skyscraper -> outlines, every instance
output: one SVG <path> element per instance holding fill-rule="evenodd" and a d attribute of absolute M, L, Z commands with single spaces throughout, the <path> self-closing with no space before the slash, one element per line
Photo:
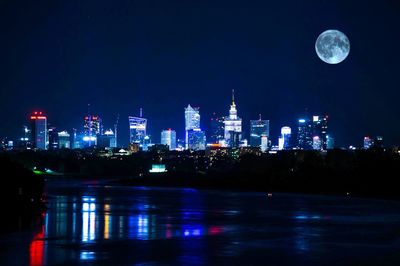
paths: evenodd
<path fill-rule="evenodd" d="M 374 143 L 373 139 L 367 136 L 365 138 L 364 136 L 363 147 L 364 149 L 368 149 L 372 147 L 374 144 Z"/>
<path fill-rule="evenodd" d="M 171 150 L 175 150 L 176 148 L 176 131 L 171 129 L 167 129 L 169 130 L 163 130 L 161 133 L 161 144 L 168 145 L 170 151 Z"/>
<path fill-rule="evenodd" d="M 298 141 L 298 148 L 300 149 L 307 150 L 311 150 L 313 146 L 313 140 L 312 135 L 313 131 L 312 122 L 310 119 L 306 118 L 302 118 L 298 120 L 298 133 L 297 137 Z"/>
<path fill-rule="evenodd" d="M 316 137 L 318 137 L 321 144 L 320 146 L 316 146 L 314 147 L 318 147 L 319 150 L 326 150 L 327 148 L 327 140 L 328 120 L 328 116 L 326 115 L 322 116 L 313 116 L 313 138 Z"/>
<path fill-rule="evenodd" d="M 47 148 L 48 139 L 47 124 L 47 117 L 41 112 L 34 112 L 31 116 L 30 118 L 31 122 L 31 133 L 32 135 L 31 140 L 33 148 L 39 149 L 42 150 L 46 150 Z"/>
<path fill-rule="evenodd" d="M 116 148 L 116 139 L 115 134 L 110 128 L 109 130 L 105 130 L 104 134 L 98 135 L 97 142 L 97 146 L 101 148 Z"/>
<path fill-rule="evenodd" d="M 334 139 L 331 135 L 327 135 L 326 137 L 327 139 L 326 143 L 327 147 L 325 147 L 329 150 L 330 149 L 334 149 L 335 144 L 334 143 Z"/>
<path fill-rule="evenodd" d="M 71 138 L 70 134 L 66 131 L 60 131 L 62 132 L 58 132 L 59 146 L 60 149 L 64 148 L 68 149 L 71 148 L 71 143 L 70 138 Z"/>
<path fill-rule="evenodd" d="M 242 136 L 242 119 L 238 117 L 237 113 L 236 106 L 234 99 L 234 90 L 232 90 L 232 103 L 230 107 L 229 114 L 229 116 L 225 117 L 224 122 L 224 138 L 227 146 L 232 147 L 238 147 L 240 141 Z"/>
<path fill-rule="evenodd" d="M 147 118 L 129 116 L 130 139 L 130 143 L 137 143 L 141 145 L 141 146 L 144 144 L 146 135 L 147 123 Z"/>
<path fill-rule="evenodd" d="M 261 140 L 262 136 L 266 136 L 268 140 L 269 138 L 269 120 L 262 120 L 260 114 L 260 118 L 257 120 L 251 120 L 250 123 L 250 146 L 255 147 L 260 147 L 262 141 Z"/>
<path fill-rule="evenodd" d="M 200 150 L 205 150 L 206 146 L 206 137 L 205 132 L 200 130 L 201 129 L 193 129 L 188 131 L 188 149 L 195 150 L 195 151 Z"/>
<path fill-rule="evenodd" d="M 200 130 L 200 119 L 199 108 L 197 107 L 193 107 L 189 105 L 185 109 L 185 148 L 188 149 L 189 147 L 189 131 L 192 130 Z"/>
<path fill-rule="evenodd" d="M 55 150 L 59 148 L 59 139 L 58 134 L 55 127 L 48 127 L 48 141 L 49 139 L 48 145 L 48 149 L 51 150 Z"/>
<path fill-rule="evenodd" d="M 211 116 L 210 125 L 211 131 L 210 136 L 210 140 L 208 140 L 212 143 L 218 143 L 224 139 L 224 118 L 222 117 L 217 116 L 214 112 L 212 118 Z"/>
<path fill-rule="evenodd" d="M 97 144 L 97 135 L 102 133 L 102 128 L 101 119 L 99 116 L 90 114 L 84 117 L 84 137 L 83 135 L 84 146 L 89 147 Z"/>
<path fill-rule="evenodd" d="M 285 150 L 289 149 L 291 145 L 290 146 L 291 132 L 291 128 L 286 126 L 285 126 L 281 128 L 281 137 L 279 138 L 279 142 L 278 149 L 281 150 Z"/>

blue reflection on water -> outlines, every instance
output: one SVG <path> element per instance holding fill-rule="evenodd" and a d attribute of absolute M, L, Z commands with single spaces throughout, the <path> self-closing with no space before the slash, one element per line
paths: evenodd
<path fill-rule="evenodd" d="M 96 208 L 95 199 L 96 198 L 92 197 L 83 196 L 82 199 L 83 202 L 82 207 L 82 241 L 85 242 L 91 241 L 95 240 L 96 236 L 95 232 L 96 226 Z"/>
<path fill-rule="evenodd" d="M 83 260 L 92 260 L 96 259 L 95 252 L 91 251 L 81 251 L 80 255 L 80 259 Z"/>

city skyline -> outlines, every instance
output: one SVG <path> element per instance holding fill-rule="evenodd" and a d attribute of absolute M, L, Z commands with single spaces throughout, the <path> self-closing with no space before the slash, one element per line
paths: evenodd
<path fill-rule="evenodd" d="M 222 147 L 260 147 L 263 152 L 271 148 L 276 150 L 287 149 L 324 150 L 336 148 L 352 149 L 357 148 L 366 148 L 365 139 L 369 137 L 374 145 L 384 147 L 383 137 L 379 135 L 375 136 L 365 135 L 361 144 L 357 144 L 341 147 L 335 144 L 334 133 L 328 127 L 328 115 L 309 114 L 307 110 L 297 121 L 297 129 L 285 136 L 292 128 L 285 126 L 281 127 L 281 133 L 276 139 L 270 136 L 269 129 L 269 120 L 262 120 L 261 113 L 258 120 L 249 120 L 249 135 L 243 135 L 242 128 L 242 119 L 238 116 L 234 96 L 234 92 L 232 89 L 232 101 L 228 116 L 218 116 L 214 112 L 209 122 L 208 132 L 200 128 L 200 108 L 189 105 L 185 108 L 185 139 L 179 139 L 175 131 L 170 128 L 161 131 L 161 136 L 159 140 L 146 133 L 147 127 L 147 118 L 143 118 L 143 109 L 140 108 L 139 117 L 129 116 L 129 138 L 128 145 L 118 144 L 123 141 L 117 138 L 119 114 L 114 125 L 114 131 L 103 124 L 100 115 L 85 114 L 83 126 L 80 131 L 74 127 L 71 134 L 61 127 L 56 127 L 47 122 L 47 115 L 41 111 L 36 111 L 31 114 L 31 127 L 23 126 L 23 133 L 16 139 L 3 139 L 3 144 L 11 140 L 15 147 L 27 146 L 27 139 L 36 148 L 36 127 L 34 121 L 38 118 L 45 119 L 44 130 L 48 132 L 44 137 L 48 139 L 46 149 L 53 149 L 59 145 L 70 148 L 82 148 L 96 146 L 100 148 L 109 147 L 126 147 L 133 143 L 137 143 L 142 150 L 147 151 L 149 145 L 157 144 L 167 144 L 171 148 L 170 142 L 165 143 L 163 132 L 173 131 L 176 144 L 172 146 L 177 148 L 203 150 L 209 144 L 218 144 Z M 230 142 L 233 128 L 239 138 L 234 142 Z M 70 143 L 66 144 L 61 138 L 65 138 L 65 134 L 71 136 Z M 232 129 L 232 120 L 236 124 Z M 180 147 L 177 142 L 183 143 Z M 44 149 L 42 144 L 39 149 Z M 201 144 L 196 142 L 201 140 Z M 31 139 L 26 137 L 30 135 Z"/>
<path fill-rule="evenodd" d="M 185 110 L 185 130 L 182 137 L 175 133 L 176 140 L 183 140 L 186 144 L 183 148 L 188 149 L 188 130 L 201 131 L 205 138 L 209 138 L 206 143 L 218 143 L 213 140 L 213 119 L 219 118 L 222 123 L 223 127 L 221 134 L 222 146 L 231 147 L 238 147 L 242 144 L 255 147 L 252 143 L 252 137 L 253 123 L 267 123 L 265 134 L 268 147 L 281 147 L 282 132 L 276 136 L 271 136 L 270 131 L 270 120 L 261 120 L 261 113 L 258 120 L 251 119 L 244 123 L 249 126 L 249 131 L 243 130 L 242 120 L 237 113 L 234 92 L 232 89 L 232 96 L 230 108 L 228 116 L 222 115 L 218 116 L 215 112 L 212 115 L 211 119 L 200 127 L 200 107 L 192 107 L 189 103 Z M 129 116 L 129 141 L 115 137 L 109 123 L 104 127 L 101 116 L 87 113 L 84 117 L 84 123 L 79 134 L 84 137 L 80 147 L 71 142 L 71 147 L 80 148 L 96 145 L 97 141 L 94 135 L 103 135 L 104 128 L 108 128 L 107 133 L 108 136 L 113 135 L 112 143 L 118 143 L 118 147 L 127 147 L 129 143 L 138 143 L 143 149 L 144 139 L 146 135 L 147 141 L 144 150 L 147 150 L 147 144 L 151 144 L 162 143 L 162 137 L 156 138 L 157 134 L 146 134 L 146 131 L 153 132 L 147 128 L 148 119 L 143 117 L 143 109 L 140 107 L 139 117 Z M 327 133 L 327 127 L 328 115 L 319 115 L 309 113 L 307 108 L 303 115 L 299 116 L 295 123 L 287 123 L 280 128 L 290 125 L 297 128 L 293 133 L 295 140 L 292 138 L 290 146 L 292 148 L 297 146 L 302 149 L 327 149 L 327 143 L 330 142 L 330 149 L 334 147 L 339 148 L 365 147 L 363 140 L 351 144 L 347 146 L 341 146 L 336 144 L 335 135 L 331 128 Z M 231 126 L 231 119 L 240 123 L 235 127 L 239 126 L 238 143 L 234 145 L 229 141 L 230 137 L 229 129 Z M 47 123 L 46 126 L 52 125 L 52 129 L 59 133 L 72 131 L 75 139 L 77 134 L 76 125 L 70 131 L 64 127 Z M 30 127 L 22 126 L 23 130 L 18 137 L 7 139 L 14 141 L 16 146 L 18 140 L 25 141 L 27 129 Z M 305 141 L 302 135 L 305 130 L 301 130 L 301 125 L 306 125 L 310 127 L 306 138 L 309 144 L 305 145 L 300 143 Z M 381 134 L 375 136 L 368 134 L 364 134 L 362 138 L 382 138 Z M 119 114 L 115 125 L 114 126 L 114 131 L 119 131 L 118 126 Z M 96 134 L 92 134 L 92 118 L 97 122 L 93 126 Z M 31 119 L 38 114 L 37 110 L 30 115 Z M 29 131 L 34 130 L 33 123 Z M 141 137 L 134 137 L 137 133 Z M 38 113 L 45 115 L 42 111 Z M 170 130 L 172 127 L 165 127 Z M 160 130 L 161 134 L 165 129 Z M 261 142 L 261 137 L 257 142 Z M 316 140 L 320 144 L 315 144 Z M 47 113 L 45 119 L 47 120 Z M 245 141 L 243 144 L 241 140 Z"/>

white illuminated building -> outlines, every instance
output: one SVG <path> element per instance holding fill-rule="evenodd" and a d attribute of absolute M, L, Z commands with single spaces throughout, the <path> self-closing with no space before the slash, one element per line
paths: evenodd
<path fill-rule="evenodd" d="M 278 149 L 281 150 L 288 149 L 290 145 L 289 140 L 290 142 L 291 132 L 291 128 L 286 126 L 285 126 L 281 128 L 281 136 L 278 141 Z"/>
<path fill-rule="evenodd" d="M 189 147 L 189 131 L 192 130 L 200 130 L 200 117 L 199 108 L 190 106 L 190 103 L 185 109 L 185 148 L 188 149 Z"/>
<path fill-rule="evenodd" d="M 229 114 L 229 116 L 225 117 L 224 122 L 224 135 L 225 143 L 229 145 L 235 140 L 231 139 L 232 137 L 233 136 L 238 136 L 238 141 L 242 140 L 241 139 L 242 127 L 242 119 L 237 116 L 237 112 L 235 103 L 234 98 L 234 90 L 232 90 L 232 103 L 230 107 Z"/>

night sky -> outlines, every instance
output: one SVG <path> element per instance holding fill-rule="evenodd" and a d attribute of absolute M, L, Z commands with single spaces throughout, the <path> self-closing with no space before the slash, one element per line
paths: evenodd
<path fill-rule="evenodd" d="M 331 117 L 330 129 L 337 144 L 343 146 L 351 144 L 360 146 L 364 135 L 382 135 L 386 144 L 400 144 L 399 101 L 400 68 L 400 8 L 397 1 L 300 1 L 296 0 L 288 1 L 164 1 L 113 1 L 98 0 L 94 1 L 0 1 L 0 89 L 2 117 L 0 127 L 0 136 L 18 137 L 32 110 L 39 109 L 47 113 L 49 122 L 60 130 L 82 126 L 89 102 L 93 112 L 102 116 L 106 128 L 113 127 L 116 115 L 120 113 L 119 142 L 126 145 L 128 141 L 128 115 L 138 115 L 140 106 L 144 108 L 144 116 L 149 119 L 148 130 L 155 142 L 159 142 L 161 130 L 170 127 L 177 130 L 178 137 L 182 137 L 184 128 L 184 108 L 188 103 L 200 107 L 202 128 L 208 129 L 211 112 L 228 115 L 232 88 L 235 89 L 238 114 L 244 119 L 244 132 L 248 138 L 250 119 L 257 119 L 259 113 L 270 121 L 272 142 L 276 143 L 280 128 L 285 125 L 294 126 L 297 119 L 308 109 L 310 114 L 325 113 Z M 337 66 L 323 63 L 316 55 L 314 45 L 319 34 L 328 29 L 338 29 L 347 35 L 351 44 L 350 56 Z"/>

